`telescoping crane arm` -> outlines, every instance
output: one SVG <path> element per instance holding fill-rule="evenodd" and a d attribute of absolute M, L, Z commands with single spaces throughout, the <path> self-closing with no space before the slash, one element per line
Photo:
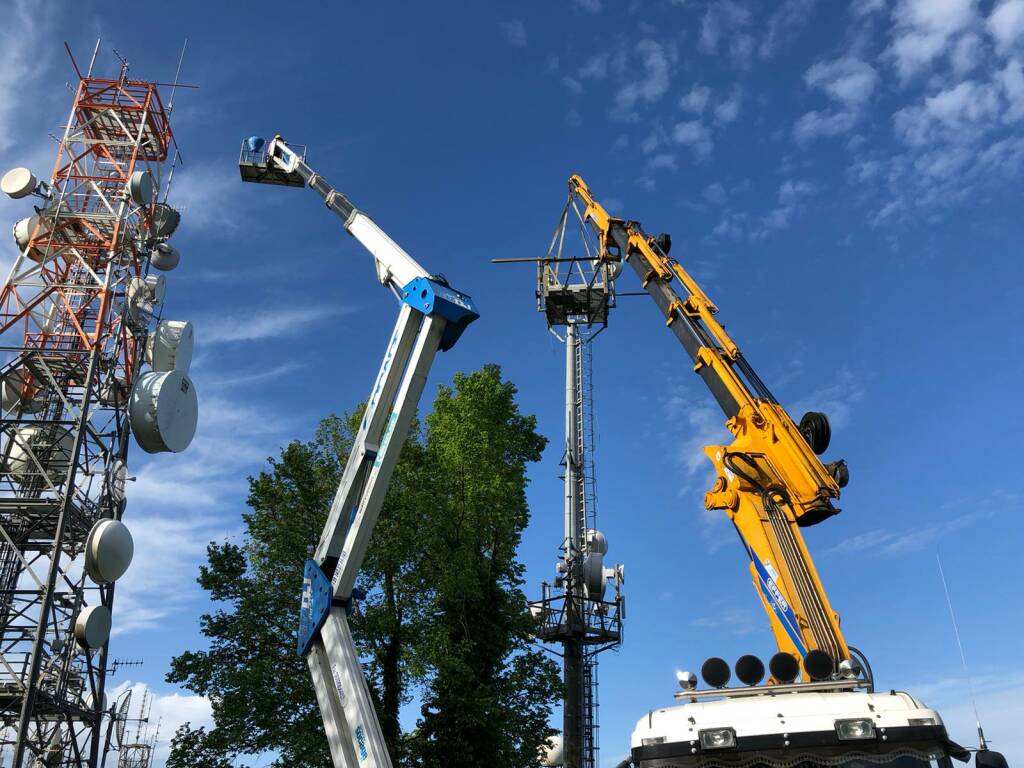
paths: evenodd
<path fill-rule="evenodd" d="M 852 657 L 799 529 L 815 524 L 839 512 L 833 505 L 849 476 L 844 461 L 825 464 L 816 456 L 828 447 L 829 425 L 823 414 L 808 413 L 798 426 L 776 400 L 716 318 L 717 308 L 680 263 L 668 256 L 672 240 L 666 235 L 653 237 L 645 233 L 638 222 L 614 218 L 595 200 L 583 179 L 574 175 L 569 179 L 570 201 L 585 209 L 582 216 L 599 238 L 602 259 L 628 262 L 665 317 L 666 324 L 677 337 L 726 416 L 726 426 L 735 438 L 729 446 L 711 446 L 704 448 L 718 475 L 712 489 L 704 496 L 707 509 L 723 509 L 732 520 L 749 555 L 752 580 L 767 612 L 779 650 L 804 658 L 813 650 L 825 651 L 835 665 Z"/>
<path fill-rule="evenodd" d="M 479 316 L 470 297 L 451 288 L 443 279 L 430 274 L 308 164 L 278 136 L 268 143 L 250 138 L 243 146 L 240 168 L 244 180 L 313 188 L 343 221 L 346 229 L 374 256 L 378 280 L 397 295 L 401 303 L 397 320 L 369 398 L 324 529 L 312 559 L 305 564 L 297 651 L 308 660 L 335 768 L 391 768 L 391 762 L 348 625 L 355 581 L 436 352 L 451 348 L 469 323 Z"/>

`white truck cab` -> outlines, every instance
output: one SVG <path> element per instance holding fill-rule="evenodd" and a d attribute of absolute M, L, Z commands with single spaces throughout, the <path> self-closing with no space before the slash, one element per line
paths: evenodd
<path fill-rule="evenodd" d="M 636 768 L 711 768 L 726 767 L 814 768 L 818 766 L 918 768 L 951 768 L 951 758 L 966 762 L 970 752 L 950 741 L 940 715 L 908 694 L 900 692 L 824 691 L 797 684 L 676 694 L 682 698 L 693 696 L 687 703 L 650 711 L 636 726 L 631 739 L 631 761 Z M 709 698 L 706 694 L 720 694 L 721 698 Z"/>

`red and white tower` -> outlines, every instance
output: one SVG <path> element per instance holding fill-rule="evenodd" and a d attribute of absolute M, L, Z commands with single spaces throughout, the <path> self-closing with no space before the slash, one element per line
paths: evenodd
<path fill-rule="evenodd" d="M 166 204 L 166 173 L 174 136 L 156 83 L 131 79 L 124 61 L 116 79 L 80 75 L 50 180 L 40 182 L 28 169 L 16 168 L 2 177 L 3 192 L 26 203 L 26 215 L 13 229 L 20 253 L 0 291 L 0 726 L 3 766 L 97 766 L 104 750 L 105 680 L 115 581 L 127 571 L 133 552 L 131 535 L 123 523 L 130 433 L 146 452 L 181 451 L 189 445 L 197 423 L 196 393 L 187 373 L 192 353 L 192 324 L 160 319 L 166 279 L 158 273 L 176 267 L 179 255 L 167 242 L 179 222 L 179 213 Z"/>

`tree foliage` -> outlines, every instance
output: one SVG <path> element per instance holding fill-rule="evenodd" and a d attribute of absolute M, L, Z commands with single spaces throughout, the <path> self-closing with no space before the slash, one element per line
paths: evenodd
<path fill-rule="evenodd" d="M 433 673 L 426 687 L 416 743 L 416 755 L 423 768 L 439 768 L 455 765 L 482 765 L 520 768 L 536 765 L 539 746 L 551 733 L 546 721 L 559 684 L 554 665 L 532 646 L 532 624 L 525 610 L 526 600 L 521 589 L 523 570 L 515 555 L 530 514 L 525 495 L 527 463 L 538 461 L 547 440 L 537 433 L 535 417 L 521 415 L 515 401 L 515 386 L 502 380 L 498 366 L 487 366 L 471 375 L 456 374 L 453 388 L 441 387 L 427 422 L 427 449 L 432 469 L 427 480 L 433 502 L 426 529 L 424 575 L 432 587 L 432 609 L 425 639 Z"/>
<path fill-rule="evenodd" d="M 453 388 L 441 387 L 424 432 L 413 429 L 394 474 L 358 583 L 367 594 L 350 621 L 395 765 L 447 766 L 456 761 L 510 768 L 534 764 L 538 744 L 550 733 L 545 724 L 557 683 L 551 664 L 531 648 L 516 547 L 528 519 L 525 490 L 527 462 L 538 460 L 546 440 L 537 434 L 534 420 L 519 413 L 513 388 L 494 365 L 456 378 Z M 198 581 L 217 606 L 199 620 L 210 647 L 184 653 L 173 660 L 168 679 L 212 699 L 215 726 L 208 731 L 184 726 L 174 737 L 170 764 L 220 768 L 237 756 L 273 752 L 276 768 L 331 766 L 326 739 L 305 661 L 295 654 L 298 595 L 304 560 L 319 537 L 362 413 L 324 419 L 311 442 L 291 442 L 251 483 L 241 542 L 210 543 Z M 403 735 L 397 715 L 414 686 L 423 692 L 422 717 L 415 732 Z"/>

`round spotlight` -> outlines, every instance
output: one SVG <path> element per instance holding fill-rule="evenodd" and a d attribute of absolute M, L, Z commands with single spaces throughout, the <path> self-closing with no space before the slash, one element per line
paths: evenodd
<path fill-rule="evenodd" d="M 677 671 L 676 676 L 679 686 L 684 690 L 690 691 L 696 689 L 698 681 L 696 675 L 689 671 Z"/>
<path fill-rule="evenodd" d="M 811 650 L 804 658 L 803 665 L 805 670 L 811 679 L 815 681 L 826 680 L 832 675 L 835 670 L 835 665 L 831 656 L 825 651 L 818 649 Z"/>
<path fill-rule="evenodd" d="M 772 656 L 769 662 L 769 669 L 773 677 L 781 683 L 790 683 L 794 681 L 799 674 L 800 669 L 797 659 L 792 655 L 786 652 L 779 652 Z"/>
<path fill-rule="evenodd" d="M 847 679 L 856 679 L 860 677 L 862 673 L 862 669 L 860 663 L 854 659 L 846 659 L 840 662 L 839 671 L 840 676 Z"/>
<path fill-rule="evenodd" d="M 757 656 L 751 655 L 743 655 L 737 661 L 735 665 L 735 672 L 738 679 L 745 684 L 749 686 L 754 686 L 758 684 L 764 679 L 765 669 L 763 662 Z"/>
<path fill-rule="evenodd" d="M 723 659 L 716 657 L 711 657 L 702 664 L 701 671 L 701 676 L 708 685 L 714 688 L 723 688 L 729 681 L 731 676 L 731 672 L 728 664 Z"/>

